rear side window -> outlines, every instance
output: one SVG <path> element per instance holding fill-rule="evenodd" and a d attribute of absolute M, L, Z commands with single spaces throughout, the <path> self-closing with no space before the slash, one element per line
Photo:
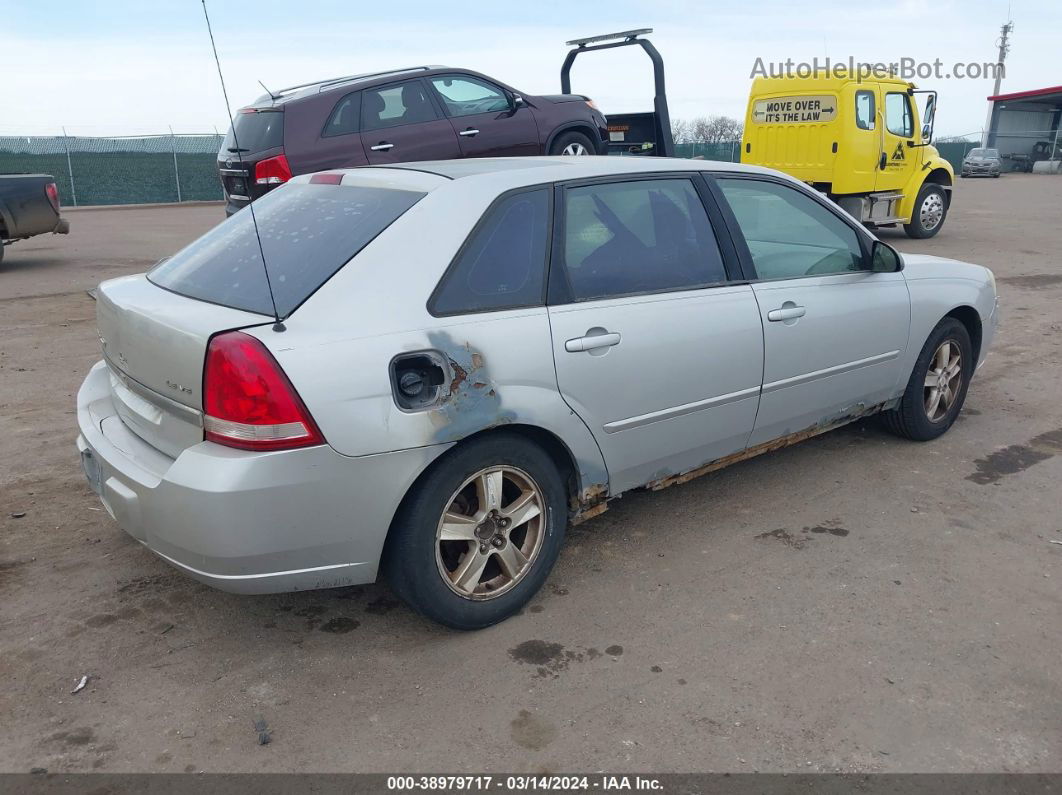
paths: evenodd
<path fill-rule="evenodd" d="M 282 317 L 287 316 L 383 230 L 423 197 L 424 193 L 360 186 L 291 183 L 268 193 L 253 204 L 277 308 Z M 148 279 L 159 286 L 185 296 L 251 312 L 272 315 L 272 305 L 250 210 L 244 209 L 148 272 Z"/>
<path fill-rule="evenodd" d="M 435 315 L 456 314 L 543 305 L 550 208 L 549 191 L 543 188 L 510 195 L 495 203 L 474 231 L 443 279 L 430 302 L 429 309 Z"/>
<path fill-rule="evenodd" d="M 855 113 L 857 128 L 865 130 L 875 130 L 875 114 L 876 112 L 874 91 L 856 91 L 855 98 L 856 115 Z"/>
<path fill-rule="evenodd" d="M 438 116 L 423 84 L 419 81 L 410 81 L 396 85 L 377 89 L 363 90 L 361 116 L 363 130 L 375 130 L 415 123 L 420 123 L 436 120 Z"/>
<path fill-rule="evenodd" d="M 236 115 L 222 145 L 222 152 L 230 154 L 265 151 L 283 145 L 283 130 L 284 112 L 277 110 L 251 111 L 241 110 Z"/>
<path fill-rule="evenodd" d="M 360 93 L 356 92 L 345 96 L 337 103 L 330 116 L 322 133 L 322 137 L 328 137 L 353 133 L 358 130 L 358 125 L 360 102 Z"/>
<path fill-rule="evenodd" d="M 565 193 L 564 260 L 573 298 L 577 301 L 639 293 L 689 289 L 726 281 L 724 265 L 711 224 L 696 190 L 688 179 L 643 180 L 570 188 Z"/>

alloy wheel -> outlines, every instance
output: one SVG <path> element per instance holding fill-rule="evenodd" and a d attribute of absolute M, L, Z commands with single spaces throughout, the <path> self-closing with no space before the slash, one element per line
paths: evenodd
<path fill-rule="evenodd" d="M 940 422 L 944 420 L 958 396 L 962 382 L 962 358 L 959 345 L 952 340 L 946 340 L 939 345 L 931 360 L 924 382 L 924 405 L 927 418 L 932 422 Z"/>
<path fill-rule="evenodd" d="M 563 148 L 561 154 L 564 156 L 585 156 L 589 154 L 587 148 L 582 144 L 578 142 L 572 142 Z"/>
<path fill-rule="evenodd" d="M 919 213 L 919 217 L 921 224 L 927 231 L 935 228 L 939 225 L 943 218 L 944 212 L 944 202 L 939 193 L 935 192 L 928 194 L 923 201 Z"/>
<path fill-rule="evenodd" d="M 545 500 L 541 489 L 526 472 L 510 466 L 493 466 L 479 471 L 470 477 L 453 493 L 439 521 L 436 536 L 436 559 L 439 572 L 448 587 L 463 598 L 480 601 L 496 598 L 514 587 L 531 569 L 542 548 L 546 529 Z"/>

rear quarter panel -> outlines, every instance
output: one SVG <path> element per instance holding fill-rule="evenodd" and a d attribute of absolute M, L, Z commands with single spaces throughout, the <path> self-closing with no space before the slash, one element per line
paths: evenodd
<path fill-rule="evenodd" d="M 364 152 L 360 134 L 356 132 L 344 135 L 322 137 L 321 133 L 333 109 L 349 92 L 331 92 L 292 102 L 285 108 L 285 133 L 284 138 L 285 154 L 294 174 L 305 174 L 325 169 L 366 165 L 368 161 Z"/>
<path fill-rule="evenodd" d="M 457 180 L 433 191 L 376 239 L 309 300 L 286 323 L 288 330 L 278 335 L 266 327 L 249 331 L 270 347 L 306 403 L 329 443 L 343 455 L 357 456 L 436 445 L 440 454 L 452 443 L 484 430 L 515 424 L 531 425 L 553 433 L 568 447 L 579 469 L 583 485 L 606 485 L 607 476 L 601 454 L 587 428 L 563 401 L 557 388 L 548 315 L 544 307 L 434 318 L 425 305 L 445 270 L 477 220 L 499 192 L 493 175 Z M 397 354 L 426 350 L 439 351 L 449 364 L 450 394 L 438 407 L 413 413 L 399 408 L 392 395 L 389 366 Z"/>

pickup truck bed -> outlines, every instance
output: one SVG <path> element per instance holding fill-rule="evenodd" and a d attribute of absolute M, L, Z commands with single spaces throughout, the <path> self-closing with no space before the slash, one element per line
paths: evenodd
<path fill-rule="evenodd" d="M 42 174 L 0 175 L 0 261 L 7 245 L 19 240 L 46 233 L 65 234 L 69 232 L 69 222 L 61 217 L 59 199 L 54 177 Z"/>

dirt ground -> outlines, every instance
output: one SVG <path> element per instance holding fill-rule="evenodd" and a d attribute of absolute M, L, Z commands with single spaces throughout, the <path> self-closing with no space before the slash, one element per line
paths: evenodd
<path fill-rule="evenodd" d="M 487 631 L 461 635 L 422 621 L 382 586 L 246 598 L 216 592 L 181 575 L 117 529 L 83 482 L 75 447 L 74 393 L 98 353 L 89 288 L 105 277 L 140 271 L 222 218 L 220 206 L 70 212 L 71 235 L 30 240 L 8 250 L 0 277 L 0 771 L 418 771 L 464 773 L 508 771 L 1062 771 L 1062 545 L 1059 484 L 1062 480 L 1062 226 L 1062 178 L 1008 174 L 1000 180 L 959 181 L 950 222 L 936 240 L 914 242 L 893 231 L 882 235 L 900 248 L 989 264 L 999 277 L 1004 326 L 987 363 L 974 380 L 963 416 L 947 436 L 928 445 L 899 441 L 867 421 L 660 493 L 633 493 L 573 532 L 547 585 L 524 614 Z M 81 693 L 70 693 L 83 674 L 91 678 Z"/>

